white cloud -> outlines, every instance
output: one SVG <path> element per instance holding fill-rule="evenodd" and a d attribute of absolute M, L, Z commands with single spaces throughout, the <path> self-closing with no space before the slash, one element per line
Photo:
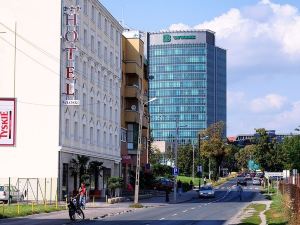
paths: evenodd
<path fill-rule="evenodd" d="M 236 106 L 240 106 L 240 105 L 245 103 L 245 93 L 241 91 L 227 91 L 227 103 L 228 107 L 233 108 Z"/>
<path fill-rule="evenodd" d="M 282 109 L 287 103 L 287 98 L 276 94 L 269 94 L 261 98 L 257 98 L 251 101 L 250 106 L 251 111 L 258 113 L 270 111 L 277 111 Z"/>

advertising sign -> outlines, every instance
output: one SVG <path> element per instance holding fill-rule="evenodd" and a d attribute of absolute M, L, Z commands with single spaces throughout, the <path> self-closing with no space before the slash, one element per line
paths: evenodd
<path fill-rule="evenodd" d="M 3 146 L 14 146 L 15 144 L 15 132 L 16 122 L 15 124 L 16 118 L 16 102 L 15 98 L 0 98 L 0 147 Z"/>

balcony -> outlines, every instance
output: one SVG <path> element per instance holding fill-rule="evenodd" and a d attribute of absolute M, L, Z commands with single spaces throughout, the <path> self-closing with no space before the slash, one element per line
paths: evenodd
<path fill-rule="evenodd" d="M 141 93 L 139 87 L 136 85 L 132 85 L 134 86 L 126 86 L 125 91 L 125 97 L 136 98 L 140 99 L 139 98 Z"/>
<path fill-rule="evenodd" d="M 130 110 L 125 110 L 125 122 L 136 123 L 140 124 L 139 123 L 139 113 L 138 111 Z"/>
<path fill-rule="evenodd" d="M 140 76 L 138 77 L 143 77 L 143 69 L 136 64 L 136 62 L 126 62 L 126 74 L 136 74 Z"/>

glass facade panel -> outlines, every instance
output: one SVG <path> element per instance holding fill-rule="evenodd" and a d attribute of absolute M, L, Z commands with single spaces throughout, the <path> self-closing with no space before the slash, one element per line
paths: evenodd
<path fill-rule="evenodd" d="M 226 51 L 215 46 L 213 42 L 198 36 L 204 35 L 211 36 L 205 31 L 193 31 L 196 35 L 196 40 L 187 40 L 185 45 L 182 40 L 176 44 L 176 41 L 190 32 L 176 33 L 177 38 L 172 38 L 173 33 L 169 33 L 170 39 L 162 41 L 164 37 L 165 33 L 158 33 L 150 34 L 148 49 L 149 77 L 149 97 L 158 99 L 150 103 L 149 107 L 151 123 L 150 124 L 154 140 L 175 141 L 176 137 L 176 122 L 178 119 L 178 140 L 179 144 L 184 144 L 196 141 L 198 132 L 206 128 L 211 124 L 220 120 L 226 122 Z"/>

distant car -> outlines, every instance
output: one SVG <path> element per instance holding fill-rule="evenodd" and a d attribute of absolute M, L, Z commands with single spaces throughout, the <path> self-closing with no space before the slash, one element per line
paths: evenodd
<path fill-rule="evenodd" d="M 257 177 L 254 177 L 252 183 L 254 185 L 261 185 L 261 179 Z"/>
<path fill-rule="evenodd" d="M 245 178 L 238 178 L 237 183 L 237 185 L 247 186 L 247 182 Z"/>
<path fill-rule="evenodd" d="M 10 186 L 10 193 L 9 190 L 9 185 L 1 185 L 0 183 L 0 201 L 7 203 L 10 198 L 11 203 L 12 202 L 15 201 L 15 202 L 19 201 L 23 201 L 24 199 L 24 195 L 20 193 L 20 191 L 14 186 Z"/>
<path fill-rule="evenodd" d="M 208 185 L 206 186 L 202 186 L 199 191 L 199 198 L 211 197 L 215 197 L 215 192 L 212 186 Z"/>
<path fill-rule="evenodd" d="M 250 174 L 246 174 L 245 179 L 246 180 L 252 180 L 252 178 Z"/>
<path fill-rule="evenodd" d="M 174 185 L 174 182 L 171 180 L 167 178 L 162 177 L 157 179 L 156 179 L 153 185 L 153 188 L 157 190 L 165 190 L 167 188 L 172 189 Z"/>

